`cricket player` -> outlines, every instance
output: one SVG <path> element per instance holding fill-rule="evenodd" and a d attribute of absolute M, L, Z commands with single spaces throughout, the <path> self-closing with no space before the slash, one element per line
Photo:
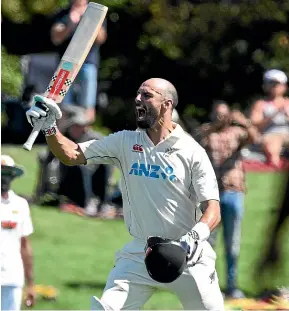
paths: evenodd
<path fill-rule="evenodd" d="M 14 160 L 9 156 L 5 155 L 1 155 L 1 218 L 0 245 L 0 255 L 1 271 L 0 275 L 1 291 L 1 310 L 9 310 L 18 311 L 21 307 L 23 287 L 25 280 L 27 285 L 25 301 L 27 306 L 31 307 L 35 302 L 35 296 L 33 274 L 32 249 L 29 239 L 29 235 L 33 233 L 33 227 L 30 215 L 30 211 L 27 201 L 13 192 L 10 188 L 11 183 L 16 177 L 20 177 L 24 172 L 22 168 L 15 165 Z"/>
<path fill-rule="evenodd" d="M 207 241 L 211 231 L 220 223 L 219 191 L 214 171 L 205 150 L 176 123 L 172 122 L 172 113 L 178 102 L 177 90 L 169 81 L 154 77 L 142 83 L 136 94 L 135 105 L 136 119 L 138 127 L 136 131 L 121 131 L 110 135 L 101 140 L 92 140 L 77 144 L 64 137 L 57 128 L 56 122 L 62 115 L 61 110 L 53 100 L 37 95 L 31 108 L 27 113 L 27 118 L 32 127 L 40 119 L 45 118 L 43 129 L 50 150 L 66 165 L 85 165 L 94 163 L 115 164 L 120 170 L 122 175 L 121 188 L 123 199 L 124 220 L 128 230 L 133 239 L 116 253 L 114 267 L 110 273 L 101 299 L 94 297 L 92 309 L 101 310 L 117 310 L 140 309 L 149 299 L 157 288 L 173 291 L 179 297 L 184 309 L 199 310 L 224 310 L 223 299 L 219 286 L 215 265 L 216 255 Z"/>

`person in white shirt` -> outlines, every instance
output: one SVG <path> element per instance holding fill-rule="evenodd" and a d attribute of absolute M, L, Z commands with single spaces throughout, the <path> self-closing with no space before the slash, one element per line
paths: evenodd
<path fill-rule="evenodd" d="M 220 223 L 219 191 L 214 171 L 205 150 L 177 124 L 172 121 L 172 112 L 178 101 L 177 90 L 168 80 L 153 78 L 143 82 L 137 92 L 135 103 L 136 118 L 138 127 L 136 131 L 121 131 L 110 135 L 100 140 L 92 140 L 77 144 L 64 137 L 57 128 L 55 119 L 61 119 L 62 112 L 54 101 L 39 95 L 35 96 L 33 105 L 26 113 L 28 121 L 32 126 L 45 117 L 43 128 L 49 148 L 60 161 L 67 165 L 83 165 L 95 163 L 115 164 L 122 172 L 121 188 L 123 201 L 124 220 L 128 230 L 133 239 L 116 253 L 115 265 L 109 275 L 101 300 L 93 296 L 91 309 L 106 310 L 114 310 L 139 309 L 145 304 L 157 288 L 173 291 L 179 297 L 184 309 L 205 310 L 224 310 L 224 304 L 215 269 L 216 254 L 207 241 L 211 231 Z M 147 259 L 151 250 L 147 244 L 151 237 L 161 237 L 184 247 L 187 253 L 187 263 L 178 270 L 180 275 L 168 282 L 158 282 L 147 266 Z M 162 270 L 161 261 L 154 262 L 157 273 Z"/>
<path fill-rule="evenodd" d="M 33 233 L 33 229 L 28 202 L 10 189 L 11 182 L 17 177 L 23 175 L 23 169 L 15 165 L 14 160 L 9 156 L 5 155 L 1 155 L 1 223 L 0 240 L 1 286 L 1 310 L 20 310 L 22 301 L 22 297 L 23 287 L 26 279 L 27 287 L 25 301 L 27 307 L 33 306 L 35 302 L 35 295 L 33 277 L 33 258 L 31 245 L 28 236 Z"/>

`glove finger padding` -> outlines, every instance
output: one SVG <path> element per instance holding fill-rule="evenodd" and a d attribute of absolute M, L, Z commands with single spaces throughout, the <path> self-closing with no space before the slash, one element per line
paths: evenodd
<path fill-rule="evenodd" d="M 26 112 L 26 116 L 29 123 L 34 126 L 39 122 L 41 122 L 42 129 L 45 135 L 46 136 L 55 135 L 57 127 L 56 126 L 56 120 L 61 118 L 62 114 L 61 110 L 57 104 L 51 99 L 40 95 L 35 95 L 33 99 L 33 104 L 30 109 Z M 45 121 L 39 121 L 43 119 Z"/>
<path fill-rule="evenodd" d="M 35 104 L 37 102 L 44 103 L 48 108 L 50 112 L 54 114 L 56 119 L 60 119 L 62 117 L 62 113 L 61 110 L 57 104 L 51 99 L 40 95 L 36 95 L 35 97 L 34 95 L 34 100 Z"/>
<path fill-rule="evenodd" d="M 26 113 L 26 115 L 27 119 L 31 126 L 34 126 L 34 122 L 33 119 L 40 119 L 40 115 L 37 111 L 33 110 L 29 110 L 28 109 L 29 113 Z"/>
<path fill-rule="evenodd" d="M 198 241 L 199 240 L 194 240 L 192 244 L 191 246 L 190 244 L 190 251 L 188 255 L 187 256 L 187 265 L 195 265 L 199 260 L 202 256 L 203 251 L 202 242 Z"/>
<path fill-rule="evenodd" d="M 35 106 L 33 110 L 34 112 L 38 113 L 39 117 L 38 116 L 39 120 L 41 117 L 46 117 L 49 110 L 48 106 L 47 109 L 48 110 L 44 110 L 42 106 L 40 107 L 36 104 L 38 104 L 38 101 L 35 105 Z M 42 103 L 41 105 L 43 105 Z"/>

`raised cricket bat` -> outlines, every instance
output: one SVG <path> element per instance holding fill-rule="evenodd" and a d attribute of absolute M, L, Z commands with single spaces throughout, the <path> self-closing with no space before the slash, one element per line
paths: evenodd
<path fill-rule="evenodd" d="M 78 25 L 76 30 L 63 56 L 57 69 L 54 74 L 44 95 L 45 97 L 52 98 L 57 104 L 61 103 L 64 97 L 68 91 L 79 71 L 91 48 L 95 40 L 104 21 L 108 8 L 105 6 L 95 3 L 90 2 Z M 29 137 L 23 147 L 26 150 L 30 151 L 45 121 L 39 120 L 35 125 Z"/>

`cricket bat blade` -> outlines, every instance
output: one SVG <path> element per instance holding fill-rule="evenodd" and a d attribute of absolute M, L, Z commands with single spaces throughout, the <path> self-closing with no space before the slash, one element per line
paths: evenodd
<path fill-rule="evenodd" d="M 109 7 L 96 3 L 90 2 L 87 7 L 65 52 L 62 57 L 60 62 L 43 96 L 53 99 L 58 104 L 60 104 L 71 86 L 79 71 L 97 37 L 103 23 Z M 23 146 L 24 149 L 30 151 L 45 121 L 40 119 L 35 125 L 29 137 Z"/>

